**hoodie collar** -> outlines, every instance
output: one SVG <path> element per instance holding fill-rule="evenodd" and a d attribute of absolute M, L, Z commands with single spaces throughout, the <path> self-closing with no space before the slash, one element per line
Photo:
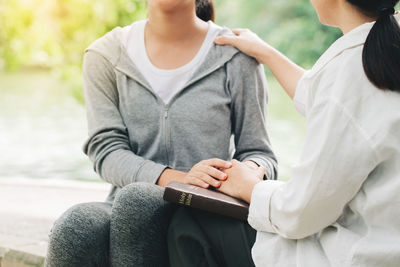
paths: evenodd
<path fill-rule="evenodd" d="M 94 51 L 100 54 L 110 61 L 116 69 L 133 79 L 149 90 L 152 91 L 151 87 L 129 56 L 121 41 L 122 35 L 122 28 L 118 27 L 96 41 L 85 50 L 88 51 Z M 198 81 L 223 66 L 235 56 L 240 51 L 231 46 L 221 46 L 213 44 L 203 62 L 186 85 L 185 88 Z M 220 27 L 219 35 L 232 35 L 233 33 L 229 29 Z"/>

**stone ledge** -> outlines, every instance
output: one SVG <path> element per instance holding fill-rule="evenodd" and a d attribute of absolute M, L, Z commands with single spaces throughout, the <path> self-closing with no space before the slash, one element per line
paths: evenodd
<path fill-rule="evenodd" d="M 0 205 L 0 267 L 30 267 L 43 266 L 46 253 L 49 232 L 55 220 L 66 210 L 70 207 L 78 203 L 97 201 L 104 201 L 108 194 L 110 185 L 103 183 L 96 183 L 60 180 L 43 180 L 8 178 L 0 178 L 0 202 L 7 205 Z"/>
<path fill-rule="evenodd" d="M 44 232 L 45 231 L 39 229 L 38 237 L 40 235 L 44 236 L 39 238 L 34 236 L 30 235 L 30 233 L 25 232 L 21 229 L 20 233 L 12 233 L 8 234 L 2 233 L 0 235 L 0 248 L 11 250 L 18 251 L 34 255 L 44 258 L 46 254 L 48 241 L 47 239 L 48 231 Z M 33 231 L 37 231 L 37 228 L 34 228 Z M 48 227 L 51 228 L 50 224 Z"/>
<path fill-rule="evenodd" d="M 42 267 L 44 266 L 45 258 L 42 256 L 36 255 L 26 252 L 12 249 L 8 248 L 0 247 L 0 267 Z"/>

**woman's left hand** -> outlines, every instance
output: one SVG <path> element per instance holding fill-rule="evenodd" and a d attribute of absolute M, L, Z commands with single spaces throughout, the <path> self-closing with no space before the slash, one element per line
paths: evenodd
<path fill-rule="evenodd" d="M 232 160 L 232 167 L 223 171 L 228 175 L 227 180 L 221 182 L 221 186 L 217 189 L 224 193 L 237 198 L 242 199 L 249 203 L 250 203 L 252 190 L 257 183 L 262 181 L 266 170 L 265 167 L 261 167 L 253 168 L 255 167 L 250 167 L 245 163 L 240 162 L 236 160 Z"/>

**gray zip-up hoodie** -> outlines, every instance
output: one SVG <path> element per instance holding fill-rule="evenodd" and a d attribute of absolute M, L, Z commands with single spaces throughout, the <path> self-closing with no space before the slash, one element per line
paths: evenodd
<path fill-rule="evenodd" d="M 263 68 L 254 60 L 230 46 L 212 46 L 205 60 L 182 90 L 174 96 L 168 104 L 164 103 L 151 87 L 131 60 L 121 42 L 121 28 L 118 27 L 96 41 L 85 51 L 83 67 L 83 82 L 87 111 L 89 137 L 84 146 L 84 151 L 94 163 L 94 170 L 106 181 L 114 185 L 108 199 L 112 201 L 118 189 L 133 182 L 141 181 L 155 183 L 166 167 L 184 171 L 190 170 L 194 164 L 202 160 L 215 157 L 226 160 L 234 158 L 240 161 L 251 160 L 267 168 L 266 179 L 276 179 L 276 160 L 269 143 L 266 127 L 267 86 Z M 230 33 L 227 29 L 221 28 L 219 35 Z M 230 140 L 234 136 L 234 153 Z"/>

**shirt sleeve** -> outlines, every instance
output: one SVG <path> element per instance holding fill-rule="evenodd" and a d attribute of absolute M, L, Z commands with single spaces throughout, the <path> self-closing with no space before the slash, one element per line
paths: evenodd
<path fill-rule="evenodd" d="M 295 94 L 293 98 L 293 103 L 295 108 L 298 112 L 300 114 L 305 117 L 306 110 L 306 106 L 308 87 L 307 81 L 306 76 L 307 78 L 308 71 L 306 71 L 302 76 L 299 81 L 296 87 Z"/>
<path fill-rule="evenodd" d="M 104 180 L 116 186 L 121 187 L 136 181 L 140 181 L 156 183 L 161 173 L 167 167 L 136 155 L 131 151 L 127 129 L 123 121 L 118 108 L 118 91 L 116 85 L 116 77 L 113 66 L 109 61 L 99 54 L 93 51 L 89 51 L 85 53 L 83 65 L 83 83 L 87 113 L 89 137 L 84 146 L 84 151 L 89 157 L 94 165 L 94 169 L 100 176 Z"/>
<path fill-rule="evenodd" d="M 305 144 L 299 163 L 292 169 L 292 177 L 288 182 L 264 181 L 258 184 L 253 190 L 248 220 L 251 226 L 260 231 L 276 233 L 286 238 L 299 239 L 315 234 L 336 221 L 342 213 L 346 205 L 358 192 L 371 171 L 377 166 L 377 155 L 364 131 L 360 128 L 345 108 L 333 100 L 329 100 L 314 107 L 308 112 L 307 129 Z"/>
<path fill-rule="evenodd" d="M 239 52 L 227 66 L 227 71 L 228 75 L 227 82 L 232 95 L 232 113 L 231 118 L 235 144 L 235 151 L 234 158 L 240 161 L 251 160 L 259 165 L 267 168 L 266 179 L 277 179 L 277 161 L 271 147 L 266 127 L 267 109 L 267 84 L 263 67 L 253 59 Z"/>

